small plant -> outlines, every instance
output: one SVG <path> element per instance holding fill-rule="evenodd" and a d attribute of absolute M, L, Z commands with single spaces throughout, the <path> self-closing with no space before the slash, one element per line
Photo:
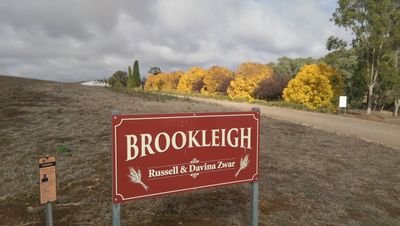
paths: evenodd
<path fill-rule="evenodd" d="M 65 144 L 63 144 L 59 146 L 58 147 L 56 151 L 56 152 L 61 154 L 71 152 L 71 149 Z"/>
<path fill-rule="evenodd" d="M 315 196 L 315 194 L 311 191 L 304 191 L 304 196 L 309 199 L 316 197 Z"/>

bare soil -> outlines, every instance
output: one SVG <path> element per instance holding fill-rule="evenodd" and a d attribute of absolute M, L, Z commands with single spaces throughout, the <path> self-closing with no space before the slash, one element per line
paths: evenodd
<path fill-rule="evenodd" d="M 106 88 L 57 83 L 0 76 L 0 225 L 44 225 L 44 208 L 39 202 L 38 158 L 47 154 L 57 156 L 58 199 L 55 203 L 53 212 L 55 225 L 111 225 L 111 110 L 116 109 L 123 113 L 154 113 L 228 111 L 234 110 L 219 105 L 138 92 L 130 94 L 116 92 Z M 400 151 L 353 137 L 347 137 L 263 116 L 261 124 L 260 197 L 259 225 L 400 225 Z M 222 188 L 208 189 L 136 201 L 122 205 L 122 225 L 249 225 L 249 184 L 242 184 Z M 56 151 L 61 146 L 68 147 L 66 152 Z"/>

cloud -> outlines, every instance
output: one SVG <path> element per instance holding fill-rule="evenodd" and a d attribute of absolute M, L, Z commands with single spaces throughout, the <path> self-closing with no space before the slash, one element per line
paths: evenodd
<path fill-rule="evenodd" d="M 351 35 L 336 27 L 329 20 L 335 7 L 335 2 L 314 0 L 306 1 L 250 1 L 230 0 L 210 1 L 173 0 L 127 1 L 86 0 L 56 1 L 47 0 L 29 1 L 10 1 L 0 2 L 0 74 L 7 74 L 61 81 L 75 81 L 106 78 L 117 70 L 125 70 L 135 59 L 139 60 L 142 75 L 152 66 L 158 66 L 165 71 L 180 69 L 185 70 L 193 66 L 209 67 L 216 64 L 229 67 L 234 70 L 240 63 L 247 61 L 270 62 L 282 56 L 297 57 L 321 57 L 326 53 L 325 46 L 326 39 L 331 35 L 336 35 L 349 40 Z"/>

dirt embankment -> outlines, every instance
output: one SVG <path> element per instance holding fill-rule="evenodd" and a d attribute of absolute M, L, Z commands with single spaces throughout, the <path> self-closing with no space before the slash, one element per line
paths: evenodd
<path fill-rule="evenodd" d="M 44 219 L 43 206 L 39 205 L 38 158 L 46 154 L 57 155 L 58 198 L 53 211 L 55 225 L 111 225 L 111 110 L 116 109 L 123 113 L 156 113 L 222 111 L 231 111 L 235 108 L 163 96 L 138 93 L 131 95 L 114 92 L 105 88 L 37 81 L 0 76 L 0 174 L 2 183 L 0 187 L 0 225 L 43 225 Z M 261 123 L 260 182 L 260 208 L 259 217 L 260 225 L 400 225 L 400 162 L 398 150 L 367 142 L 354 137 L 346 137 L 263 116 Z M 243 184 L 215 189 L 209 189 L 136 201 L 122 205 L 122 225 L 248 225 L 249 185 Z M 56 151 L 61 146 L 68 147 L 65 151 Z"/>

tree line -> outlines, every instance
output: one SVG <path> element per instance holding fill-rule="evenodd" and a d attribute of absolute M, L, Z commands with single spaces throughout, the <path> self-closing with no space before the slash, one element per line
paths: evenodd
<path fill-rule="evenodd" d="M 143 81 L 142 80 L 140 74 L 139 68 L 139 64 L 138 60 L 135 60 L 133 66 L 133 70 L 131 66 L 128 66 L 128 72 L 119 70 L 114 73 L 108 80 L 108 84 L 112 87 L 117 89 L 121 89 L 126 88 L 130 90 L 134 90 L 135 88 L 140 87 Z"/>
<path fill-rule="evenodd" d="M 286 57 L 279 59 L 278 64 L 264 64 L 253 62 L 243 62 L 234 73 L 227 68 L 219 66 L 213 66 L 208 69 L 203 69 L 199 67 L 193 67 L 185 72 L 179 71 L 152 74 L 148 76 L 144 88 L 146 90 L 153 91 L 189 93 L 199 93 L 209 96 L 226 96 L 232 100 L 253 102 L 255 99 L 266 100 L 282 100 L 293 103 L 301 104 L 310 109 L 327 108 L 334 110 L 334 106 L 337 102 L 338 96 L 342 94 L 343 90 L 343 83 L 341 75 L 332 67 L 326 64 L 310 58 L 306 59 L 291 59 Z M 306 62 L 316 62 L 311 64 L 306 64 Z"/>
<path fill-rule="evenodd" d="M 347 43 L 335 37 L 328 38 L 328 50 L 333 50 L 330 59 L 348 79 L 347 89 L 351 89 L 352 98 L 359 98 L 365 94 L 367 97 L 367 114 L 370 114 L 373 109 L 379 107 L 383 108 L 388 105 L 392 104 L 394 109 L 394 115 L 397 116 L 400 103 L 400 66 L 399 62 L 400 48 L 400 0 L 338 0 L 338 6 L 333 14 L 332 21 L 337 25 L 351 31 L 354 37 L 351 44 L 351 48 L 346 49 Z"/>
<path fill-rule="evenodd" d="M 256 99 L 267 100 L 282 100 L 286 102 L 300 104 L 311 109 L 324 108 L 334 110 L 340 95 L 347 95 L 350 108 L 365 108 L 368 114 L 375 110 L 391 109 L 397 117 L 400 104 L 400 66 L 399 62 L 400 50 L 400 0 L 339 0 L 337 8 L 333 14 L 332 20 L 335 24 L 351 31 L 354 37 L 351 44 L 333 36 L 329 37 L 326 43 L 326 47 L 329 53 L 320 59 L 280 57 L 276 62 L 263 63 L 247 62 L 240 64 L 236 71 L 216 65 L 206 69 L 199 67 L 193 67 L 185 71 L 162 72 L 160 68 L 156 67 L 151 68 L 145 82 L 142 82 L 144 90 L 189 93 L 199 93 L 210 96 L 224 95 L 233 100 L 252 101 Z M 133 85 L 129 85 L 129 76 L 126 82 L 122 81 L 116 86 L 126 86 L 130 88 L 140 86 L 140 74 L 138 86 L 138 79 L 130 79 Z M 123 77 L 124 72 L 120 71 L 110 78 L 111 82 Z M 128 68 L 129 75 L 135 74 L 135 65 L 133 72 Z"/>

